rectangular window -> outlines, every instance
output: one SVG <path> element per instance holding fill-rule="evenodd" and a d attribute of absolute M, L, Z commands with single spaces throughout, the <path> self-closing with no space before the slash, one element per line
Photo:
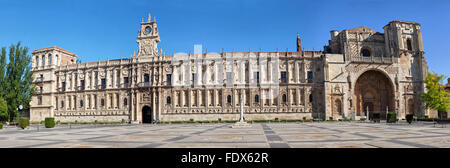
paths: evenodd
<path fill-rule="evenodd" d="M 101 85 L 102 89 L 105 89 L 106 87 L 106 79 L 101 79 Z"/>
<path fill-rule="evenodd" d="M 233 83 L 233 73 L 231 72 L 226 72 L 226 74 L 227 84 L 228 84 L 232 85 Z"/>
<path fill-rule="evenodd" d="M 83 107 L 84 103 L 83 100 L 80 100 L 80 107 Z"/>
<path fill-rule="evenodd" d="M 196 73 L 192 73 L 192 81 L 195 83 L 197 80 L 197 74 Z"/>
<path fill-rule="evenodd" d="M 124 77 L 124 83 L 127 84 L 129 83 L 129 78 L 128 77 Z"/>
<path fill-rule="evenodd" d="M 61 103 L 61 108 L 64 108 L 64 100 L 62 100 Z"/>
<path fill-rule="evenodd" d="M 281 81 L 282 83 L 286 83 L 287 81 L 286 73 L 287 72 L 283 71 L 281 73 Z"/>
<path fill-rule="evenodd" d="M 116 80 L 117 80 L 116 86 L 119 87 L 120 87 L 120 70 L 118 70 L 120 69 L 116 70 L 116 74 L 117 76 Z"/>
<path fill-rule="evenodd" d="M 98 84 L 98 71 L 95 71 L 95 76 L 94 74 L 95 77 L 95 81 L 94 79 L 95 83 L 94 86 L 97 86 Z"/>
<path fill-rule="evenodd" d="M 82 80 L 80 81 L 81 85 L 81 90 L 84 90 L 85 88 L 85 80 Z"/>
<path fill-rule="evenodd" d="M 105 104 L 104 99 L 101 99 L 101 105 L 103 108 Z"/>
<path fill-rule="evenodd" d="M 258 83 L 259 83 L 260 78 L 259 77 L 259 72 L 254 72 L 254 78 L 257 84 Z"/>
<path fill-rule="evenodd" d="M 148 74 L 144 74 L 144 81 L 145 83 L 149 83 L 150 81 L 150 75 Z"/>
<path fill-rule="evenodd" d="M 42 105 L 42 96 L 38 96 L 38 105 Z"/>
<path fill-rule="evenodd" d="M 308 83 L 312 83 L 313 75 L 312 71 L 308 71 L 307 73 L 307 77 Z"/>
<path fill-rule="evenodd" d="M 171 79 L 172 75 L 171 74 L 167 74 L 166 77 L 167 85 L 171 85 Z"/>
<path fill-rule="evenodd" d="M 65 91 L 66 87 L 66 82 L 62 82 L 62 88 L 61 88 L 63 92 Z"/>

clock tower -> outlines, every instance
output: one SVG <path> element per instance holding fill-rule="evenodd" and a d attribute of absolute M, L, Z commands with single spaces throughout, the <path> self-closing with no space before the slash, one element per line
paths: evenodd
<path fill-rule="evenodd" d="M 154 56 L 158 54 L 158 52 L 157 43 L 161 41 L 160 40 L 159 34 L 157 26 L 156 18 L 155 17 L 153 21 L 151 21 L 151 17 L 149 13 L 147 22 L 141 21 L 141 27 L 139 31 L 138 30 L 138 35 L 137 42 L 139 46 L 137 57 L 150 56 Z"/>

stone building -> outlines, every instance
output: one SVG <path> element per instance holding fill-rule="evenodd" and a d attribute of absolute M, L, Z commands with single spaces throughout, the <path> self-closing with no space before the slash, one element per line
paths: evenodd
<path fill-rule="evenodd" d="M 383 118 L 387 111 L 396 112 L 400 118 L 404 118 L 405 114 L 413 113 L 419 116 L 427 115 L 418 99 L 418 94 L 424 91 L 423 79 L 427 71 L 422 42 L 422 34 L 418 23 L 402 21 L 392 21 L 384 27 L 384 34 L 363 26 L 341 31 L 331 30 L 331 39 L 323 51 L 302 51 L 300 37 L 297 35 L 297 51 L 262 51 L 207 53 L 197 52 L 186 54 L 166 55 L 157 46 L 160 38 L 156 20 L 152 21 L 149 16 L 148 21 L 142 23 L 136 39 L 140 49 L 129 58 L 95 62 L 75 63 L 77 55 L 69 51 L 55 47 L 34 50 L 32 64 L 37 92 L 32 98 L 30 114 L 32 121 L 40 121 L 47 117 L 54 117 L 58 121 L 125 121 L 135 123 L 147 123 L 156 120 L 164 121 L 195 120 L 235 120 L 239 118 L 240 104 L 244 106 L 244 115 L 247 120 L 320 118 L 325 119 L 359 119 L 369 111 L 369 117 L 374 113 L 381 113 Z"/>

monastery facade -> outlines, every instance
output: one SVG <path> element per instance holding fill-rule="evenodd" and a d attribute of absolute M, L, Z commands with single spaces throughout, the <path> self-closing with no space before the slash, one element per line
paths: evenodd
<path fill-rule="evenodd" d="M 238 120 L 242 104 L 246 120 L 291 119 L 299 120 L 312 118 L 331 119 L 357 119 L 379 112 L 384 119 L 387 111 L 397 113 L 398 118 L 404 118 L 406 114 L 412 113 L 419 117 L 426 115 L 434 115 L 425 111 L 418 95 L 424 91 L 423 81 L 427 72 L 427 66 L 424 54 L 420 24 L 412 22 L 393 20 L 384 27 L 384 34 L 363 26 L 339 32 L 335 30 L 330 32 L 331 38 L 322 51 L 302 51 L 300 37 L 297 35 L 297 51 L 263 51 L 204 53 L 165 55 L 157 45 L 160 40 L 157 22 L 149 17 L 147 21 L 142 21 L 137 38 L 139 49 L 131 58 L 83 63 L 76 63 L 77 54 L 58 47 L 51 47 L 33 50 L 32 65 L 37 92 L 32 97 L 30 112 L 30 121 L 41 121 L 48 117 L 55 117 L 56 121 L 66 122 L 121 121 L 136 123 L 150 123 L 154 121 L 217 120 Z"/>

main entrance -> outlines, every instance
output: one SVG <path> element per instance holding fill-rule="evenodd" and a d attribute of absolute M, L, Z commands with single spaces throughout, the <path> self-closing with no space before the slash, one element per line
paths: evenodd
<path fill-rule="evenodd" d="M 142 109 L 142 123 L 151 123 L 153 121 L 152 108 L 148 106 L 144 106 Z"/>
<path fill-rule="evenodd" d="M 381 119 L 386 119 L 386 111 L 393 112 L 395 108 L 394 107 L 394 99 L 393 84 L 387 76 L 381 72 L 374 70 L 370 70 L 363 73 L 357 80 L 355 86 L 355 93 L 354 98 L 356 101 L 356 111 L 358 116 L 367 116 L 366 112 L 369 111 L 369 119 L 372 119 L 374 113 L 380 113 Z"/>

